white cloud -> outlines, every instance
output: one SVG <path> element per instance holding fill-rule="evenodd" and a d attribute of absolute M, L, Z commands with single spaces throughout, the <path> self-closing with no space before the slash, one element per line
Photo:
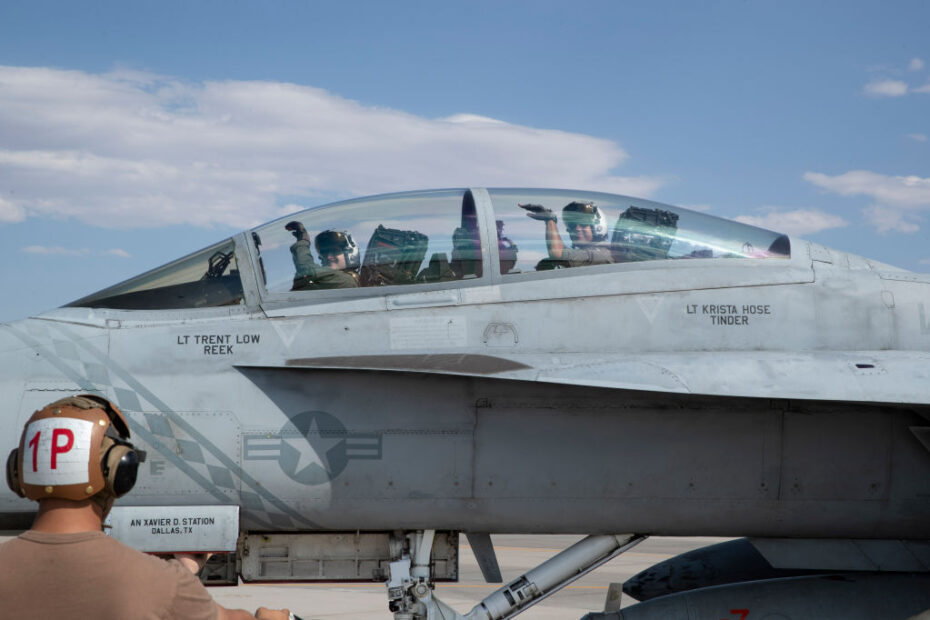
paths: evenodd
<path fill-rule="evenodd" d="M 81 257 L 94 255 L 103 256 L 114 256 L 122 258 L 131 258 L 131 254 L 124 250 L 116 248 L 103 251 L 86 248 L 67 248 L 60 246 L 53 246 L 31 245 L 20 248 L 22 252 L 30 254 L 54 256 L 60 256 Z"/>
<path fill-rule="evenodd" d="M 908 86 L 905 82 L 897 80 L 878 80 L 866 84 L 863 88 L 864 92 L 869 95 L 879 97 L 894 97 L 903 96 L 908 93 Z"/>
<path fill-rule="evenodd" d="M 926 264 L 930 265 L 930 257 L 926 258 L 925 258 L 918 260 L 919 264 Z"/>
<path fill-rule="evenodd" d="M 920 142 L 927 142 L 927 137 L 925 134 L 917 133 L 907 134 L 907 137 L 915 141 Z"/>
<path fill-rule="evenodd" d="M 864 170 L 855 170 L 834 177 L 819 173 L 808 172 L 803 175 L 804 179 L 821 188 L 844 196 L 867 195 L 883 205 L 907 209 L 930 209 L 930 179 L 916 176 L 888 176 Z"/>
<path fill-rule="evenodd" d="M 930 212 L 930 179 L 916 176 L 889 176 L 859 169 L 835 176 L 809 172 L 803 175 L 806 180 L 825 190 L 846 196 L 868 196 L 876 202 L 862 211 L 868 222 L 880 233 L 894 232 L 913 233 L 920 229 L 918 222 L 922 219 L 921 212 Z"/>
<path fill-rule="evenodd" d="M 26 213 L 23 208 L 13 203 L 2 198 L 0 198 L 0 222 L 6 222 L 10 223 L 23 221 L 26 217 Z"/>
<path fill-rule="evenodd" d="M 90 254 L 90 250 L 86 248 L 74 249 L 57 246 L 50 246 L 30 245 L 22 248 L 23 252 L 31 254 L 63 256 L 86 256 Z"/>
<path fill-rule="evenodd" d="M 290 203 L 280 208 L 282 215 L 287 215 L 287 214 L 299 212 L 306 207 L 292 203 Z"/>
<path fill-rule="evenodd" d="M 660 177 L 623 177 L 613 173 L 629 156 L 616 142 L 581 134 L 522 126 L 471 114 L 431 119 L 347 100 L 320 89 L 287 83 L 231 81 L 194 83 L 129 70 L 97 75 L 78 71 L 0 66 L 0 182 L 6 191 L 16 192 L 19 212 L 0 204 L 0 220 L 26 216 L 75 218 L 99 226 L 136 227 L 182 224 L 207 227 L 219 224 L 242 228 L 291 212 L 294 206 L 275 207 L 281 196 L 306 196 L 309 205 L 319 196 L 363 194 L 416 188 L 476 186 L 528 186 L 571 187 L 649 196 L 664 182 Z"/>
<path fill-rule="evenodd" d="M 913 92 L 920 93 L 930 93 L 930 83 L 928 83 L 923 86 L 913 89 Z"/>
<path fill-rule="evenodd" d="M 920 226 L 899 210 L 876 205 L 864 209 L 863 214 L 866 219 L 879 233 L 898 232 L 908 234 L 916 233 L 920 228 Z"/>
<path fill-rule="evenodd" d="M 908 69 L 911 71 L 918 71 L 924 68 L 925 63 L 922 59 L 915 57 L 909 62 Z"/>
<path fill-rule="evenodd" d="M 760 216 L 744 215 L 736 216 L 736 220 L 745 223 L 794 236 L 801 236 L 813 234 L 828 229 L 844 227 L 849 224 L 843 218 L 817 209 L 798 209 L 787 211 L 779 211 L 771 207 L 766 214 Z"/>

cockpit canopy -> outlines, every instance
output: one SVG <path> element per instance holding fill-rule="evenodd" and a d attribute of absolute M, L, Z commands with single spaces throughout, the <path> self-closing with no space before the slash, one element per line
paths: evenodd
<path fill-rule="evenodd" d="M 122 309 L 126 310 L 199 308 L 237 305 L 243 303 L 244 297 L 234 241 L 229 239 L 153 270 L 68 304 L 68 306 Z"/>
<path fill-rule="evenodd" d="M 662 260 L 725 258 L 730 259 L 790 258 L 790 242 L 785 235 L 690 210 L 612 194 L 558 190 L 494 189 L 410 192 L 356 199 L 312 208 L 257 227 L 246 236 L 247 244 L 227 240 L 151 271 L 78 300 L 68 306 L 142 310 L 223 307 L 246 303 L 240 270 L 257 266 L 256 280 L 263 298 L 311 294 L 321 289 L 369 289 L 457 282 L 518 281 L 522 275 L 570 268 Z M 496 249 L 489 241 L 496 238 Z"/>

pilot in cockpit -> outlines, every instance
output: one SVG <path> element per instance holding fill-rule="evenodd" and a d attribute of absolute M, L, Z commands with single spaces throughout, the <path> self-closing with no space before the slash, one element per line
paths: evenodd
<path fill-rule="evenodd" d="M 335 270 L 339 270 L 351 276 L 354 280 L 357 287 L 359 283 L 360 249 L 350 233 L 346 231 L 326 230 L 315 236 L 314 245 L 321 263 L 325 266 Z"/>
<path fill-rule="evenodd" d="M 603 215 L 595 203 L 574 201 L 565 206 L 562 212 L 564 222 L 572 243 L 572 248 L 565 247 L 557 226 L 557 217 L 551 209 L 536 204 L 524 204 L 518 205 L 527 211 L 527 217 L 546 222 L 546 242 L 550 261 L 555 262 L 557 266 L 572 267 L 610 263 L 614 262 L 609 249 L 604 243 L 607 237 L 607 225 Z"/>
<path fill-rule="evenodd" d="M 322 265 L 317 265 L 313 258 L 309 233 L 300 221 L 291 221 L 284 226 L 297 240 L 290 246 L 295 272 L 292 290 L 314 290 L 321 289 L 354 288 L 358 286 L 358 276 L 356 270 L 359 264 L 359 249 L 348 232 L 328 230 L 317 235 L 314 244 L 320 257 Z"/>

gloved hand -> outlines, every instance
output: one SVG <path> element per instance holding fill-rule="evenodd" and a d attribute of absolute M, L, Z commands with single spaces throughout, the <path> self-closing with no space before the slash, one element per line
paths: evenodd
<path fill-rule="evenodd" d="M 531 204 L 519 204 L 518 206 L 526 210 L 527 212 L 527 216 L 533 219 L 544 221 L 550 221 L 557 222 L 557 217 L 552 210 L 541 205 Z"/>
<path fill-rule="evenodd" d="M 309 240 L 309 235 L 307 231 L 302 223 L 298 221 L 291 221 L 285 225 L 285 229 L 291 232 L 291 233 L 298 241 L 303 239 Z"/>

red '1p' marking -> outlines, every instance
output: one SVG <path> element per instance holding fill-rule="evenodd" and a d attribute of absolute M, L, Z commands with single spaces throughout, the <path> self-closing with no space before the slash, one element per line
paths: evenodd
<path fill-rule="evenodd" d="M 41 434 L 41 430 L 35 434 L 35 435 L 28 443 L 29 446 L 32 447 L 32 466 L 33 472 L 37 472 L 37 455 L 39 438 Z"/>
<path fill-rule="evenodd" d="M 68 429 L 59 429 L 57 428 L 53 430 L 51 453 L 51 469 L 57 469 L 57 458 L 58 454 L 66 453 L 72 449 L 74 442 L 74 435 L 72 430 Z M 66 443 L 63 445 L 59 445 L 59 439 L 62 435 L 66 437 Z"/>
<path fill-rule="evenodd" d="M 731 609 L 729 614 L 739 614 L 739 618 L 736 620 L 746 620 L 749 613 L 749 609 Z"/>

